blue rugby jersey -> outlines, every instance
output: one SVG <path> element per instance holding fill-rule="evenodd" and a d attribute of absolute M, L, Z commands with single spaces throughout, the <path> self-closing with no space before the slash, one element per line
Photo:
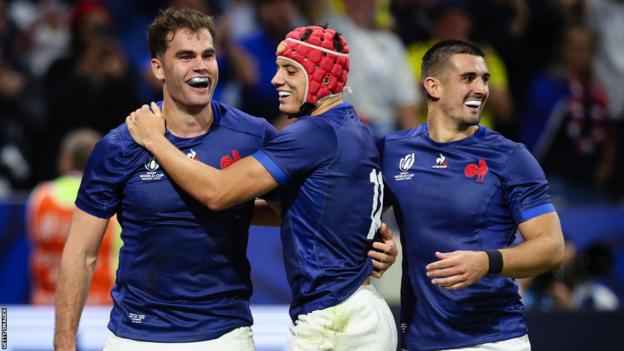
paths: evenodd
<path fill-rule="evenodd" d="M 515 143 L 482 126 L 475 135 L 455 142 L 438 143 L 429 138 L 427 125 L 423 124 L 413 129 L 390 134 L 379 142 L 384 178 L 388 195 L 392 197 L 403 244 L 403 262 L 401 327 L 404 347 L 409 350 L 432 350 L 464 347 L 513 338 L 527 333 L 524 312 L 514 279 L 493 274 L 489 274 L 467 288 L 451 291 L 435 286 L 426 275 L 426 265 L 437 260 L 434 252 L 449 252 L 457 250 L 491 250 L 507 247 L 514 241 L 517 225 L 534 217 L 555 210 L 547 193 L 548 185 L 540 166 L 522 144 Z"/>
<path fill-rule="evenodd" d="M 98 143 L 88 162 L 76 203 L 79 208 L 97 217 L 107 218 L 116 213 L 122 228 L 123 245 L 120 251 L 116 283 L 112 293 L 114 304 L 108 328 L 119 337 L 156 342 L 189 342 L 214 339 L 236 328 L 253 324 L 248 302 L 252 291 L 246 250 L 253 200 L 219 212 L 210 211 L 170 180 L 167 174 L 145 149 L 134 143 L 124 123 L 110 132 Z M 166 137 L 189 157 L 220 169 L 256 151 L 276 133 L 264 119 L 252 117 L 224 104 L 212 102 L 214 124 L 208 132 L 200 136 L 189 138 L 179 138 L 167 132 Z"/>
<path fill-rule="evenodd" d="M 379 157 L 372 135 L 362 123 L 351 105 L 344 103 L 318 116 L 308 116 L 300 118 L 281 132 L 262 149 L 253 155 L 272 175 L 281 185 L 286 184 L 282 194 L 283 222 L 281 228 L 285 266 L 293 297 L 290 314 L 295 321 L 299 315 L 337 305 L 350 296 L 372 272 L 372 262 L 367 256 L 367 251 L 379 225 L 383 191 L 383 184 L 379 166 Z"/>

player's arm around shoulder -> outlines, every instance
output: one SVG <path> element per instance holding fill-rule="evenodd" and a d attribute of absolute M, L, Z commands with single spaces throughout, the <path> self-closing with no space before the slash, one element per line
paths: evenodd
<path fill-rule="evenodd" d="M 187 192 L 199 201 L 212 210 L 222 210 L 254 198 L 271 190 L 277 186 L 277 182 L 261 163 L 252 157 L 246 157 L 222 170 L 218 170 L 203 163 L 190 159 L 165 138 L 165 123 L 160 108 L 153 102 L 150 108 L 146 105 L 132 113 L 126 120 L 130 134 L 137 143 L 143 146 L 155 157 L 171 178 Z"/>
<path fill-rule="evenodd" d="M 55 350 L 76 350 L 76 333 L 81 313 L 84 306 L 96 263 L 98 253 L 109 219 L 96 217 L 76 207 L 62 257 L 56 293 L 55 312 L 55 325 L 54 344 Z"/>

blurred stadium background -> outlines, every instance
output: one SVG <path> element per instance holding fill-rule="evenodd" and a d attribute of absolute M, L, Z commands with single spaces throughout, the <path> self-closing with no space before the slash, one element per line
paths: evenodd
<path fill-rule="evenodd" d="M 218 48 L 220 79 L 215 98 L 271 121 L 279 129 L 290 122 L 277 112 L 276 93 L 268 82 L 274 71 L 274 49 L 279 38 L 294 26 L 310 23 L 348 26 L 344 33 L 350 40 L 349 28 L 362 40 L 352 44 L 354 82 L 364 79 L 348 96 L 378 135 L 423 122 L 423 100 L 417 87 L 420 56 L 436 38 L 472 39 L 486 49 L 492 74 L 489 108 L 482 122 L 513 140 L 525 143 L 538 159 L 548 175 L 569 248 L 567 260 L 562 270 L 520 282 L 528 310 L 530 334 L 535 350 L 622 350 L 624 289 L 624 0 L 112 0 L 0 0 L 0 307 L 7 308 L 8 350 L 50 350 L 53 330 L 53 308 L 32 303 L 32 242 L 26 221 L 26 202 L 35 185 L 58 176 L 57 160 L 61 139 L 71 130 L 88 127 L 103 134 L 123 121 L 127 114 L 144 103 L 160 98 L 160 85 L 152 78 L 145 41 L 146 27 L 160 9 L 169 6 L 187 6 L 215 15 L 219 27 Z M 285 337 L 290 322 L 286 312 L 290 295 L 284 275 L 279 238 L 276 228 L 252 227 L 248 253 L 252 265 L 254 328 L 258 350 L 285 350 Z M 106 337 L 107 307 L 87 306 L 78 338 L 81 350 L 99 350 Z M 397 312 L 399 307 L 401 266 L 399 261 L 376 285 Z M 373 45 L 380 36 L 400 49 L 396 58 L 377 51 Z M 394 91 L 398 75 L 412 77 L 412 87 Z M 366 103 L 372 95 L 378 104 L 370 108 Z"/>

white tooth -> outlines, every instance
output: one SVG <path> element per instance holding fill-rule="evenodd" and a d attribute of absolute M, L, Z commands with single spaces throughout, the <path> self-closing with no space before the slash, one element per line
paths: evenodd
<path fill-rule="evenodd" d="M 280 91 L 279 90 L 278 95 L 281 97 L 290 96 L 291 94 L 290 92 Z"/>

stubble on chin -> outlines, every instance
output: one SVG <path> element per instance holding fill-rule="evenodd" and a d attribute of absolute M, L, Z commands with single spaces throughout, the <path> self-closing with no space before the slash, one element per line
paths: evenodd
<path fill-rule="evenodd" d="M 461 131 L 464 130 L 471 128 L 471 127 L 479 125 L 480 121 L 480 115 L 475 116 L 471 116 L 451 115 L 452 120 L 454 121 L 457 127 L 457 130 Z"/>
<path fill-rule="evenodd" d="M 471 127 L 479 125 L 480 121 L 480 116 L 476 116 L 478 117 L 470 118 L 461 118 L 457 119 L 458 130 L 465 130 Z"/>

